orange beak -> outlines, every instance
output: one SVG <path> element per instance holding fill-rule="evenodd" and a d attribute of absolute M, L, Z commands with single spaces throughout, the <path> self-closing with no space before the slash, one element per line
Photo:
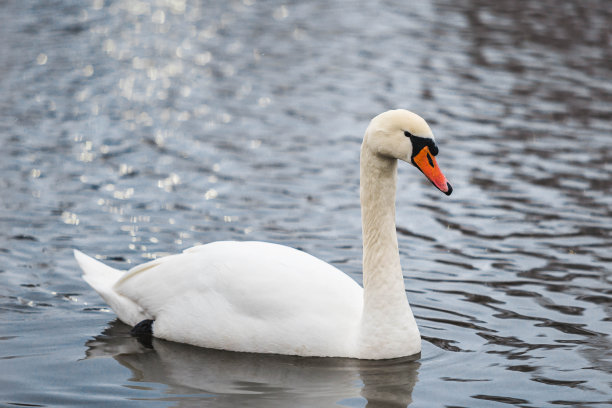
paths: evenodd
<path fill-rule="evenodd" d="M 438 189 L 447 195 L 451 194 L 453 190 L 450 184 L 439 168 L 436 162 L 435 157 L 431 154 L 428 146 L 424 146 L 417 154 L 412 157 L 412 162 Z"/>

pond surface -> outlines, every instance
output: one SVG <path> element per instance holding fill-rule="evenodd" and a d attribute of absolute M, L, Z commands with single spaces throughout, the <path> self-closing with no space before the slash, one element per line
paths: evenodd
<path fill-rule="evenodd" d="M 346 2 L 206 1 L 7 1 L 0 3 L 0 334 L 0 406 L 188 406 L 507 407 L 597 407 L 612 402 L 612 60 L 611 7 L 609 1 L 502 1 L 459 0 Z M 423 336 L 422 357 L 378 362 L 255 355 L 200 349 L 158 340 L 149 349 L 138 343 L 82 279 L 71 249 L 77 248 L 121 269 L 201 243 L 225 239 L 272 241 L 300 248 L 333 264 L 361 283 L 361 233 L 358 191 L 358 161 L 361 138 L 370 118 L 397 106 L 413 110 L 428 119 L 440 147 L 438 161 L 456 191 L 446 198 L 408 165 L 400 166 L 397 212 L 398 233 L 407 294 Z"/>

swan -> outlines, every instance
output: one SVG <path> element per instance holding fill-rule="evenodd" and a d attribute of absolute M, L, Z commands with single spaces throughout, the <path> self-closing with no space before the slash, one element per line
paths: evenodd
<path fill-rule="evenodd" d="M 304 356 L 387 359 L 414 355 L 421 352 L 421 339 L 416 322 L 406 297 L 395 226 L 395 203 L 397 159 L 413 164 L 443 193 L 450 196 L 452 188 L 438 166 L 434 157 L 438 152 L 431 129 L 423 118 L 409 111 L 400 109 L 385 112 L 373 118 L 366 129 L 360 153 L 360 190 L 363 242 L 363 287 L 338 269 L 315 257 L 299 250 L 273 243 L 253 241 L 219 241 L 193 247 L 181 253 L 156 259 L 125 271 L 114 269 L 75 249 L 74 253 L 85 280 L 103 299 L 123 322 L 132 326 L 134 335 L 146 334 L 162 339 L 209 348 L 243 352 L 269 353 Z"/>

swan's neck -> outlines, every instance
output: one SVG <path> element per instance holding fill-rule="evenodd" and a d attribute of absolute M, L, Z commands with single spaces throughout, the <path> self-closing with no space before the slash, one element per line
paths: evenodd
<path fill-rule="evenodd" d="M 363 269 L 364 301 L 360 342 L 360 346 L 367 358 L 378 358 L 381 353 L 391 357 L 398 356 L 391 354 L 405 355 L 420 352 L 420 338 L 416 324 L 406 297 L 403 277 L 400 261 L 395 222 L 395 207 L 397 160 L 383 157 L 372 152 L 364 144 L 361 151 L 360 182 L 360 191 L 362 214 L 363 248 Z"/>

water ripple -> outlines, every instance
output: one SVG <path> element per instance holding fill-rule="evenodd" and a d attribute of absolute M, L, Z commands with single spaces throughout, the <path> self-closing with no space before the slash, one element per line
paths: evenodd
<path fill-rule="evenodd" d="M 593 406 L 609 404 L 612 345 L 609 338 L 612 309 L 612 220 L 610 134 L 612 119 L 611 52 L 608 26 L 612 16 L 608 2 L 437 0 L 407 3 L 288 2 L 94 1 L 86 3 L 66 0 L 45 3 L 5 2 L 0 5 L 0 30 L 5 46 L 0 49 L 0 226 L 0 323 L 3 371 L 8 386 L 4 405 L 76 405 L 99 406 L 135 404 L 237 406 L 285 406 L 299 400 L 303 405 L 442 406 Z M 318 362 L 186 349 L 165 344 L 145 350 L 113 322 L 114 315 L 81 279 L 70 250 L 76 246 L 120 269 L 201 243 L 224 239 L 258 239 L 291 245 L 330 261 L 361 283 L 361 257 L 358 168 L 361 134 L 371 116 L 393 107 L 407 107 L 428 118 L 440 146 L 439 162 L 456 189 L 451 198 L 443 197 L 408 166 L 400 166 L 397 205 L 398 238 L 407 292 L 423 336 L 423 353 L 419 362 Z"/>

